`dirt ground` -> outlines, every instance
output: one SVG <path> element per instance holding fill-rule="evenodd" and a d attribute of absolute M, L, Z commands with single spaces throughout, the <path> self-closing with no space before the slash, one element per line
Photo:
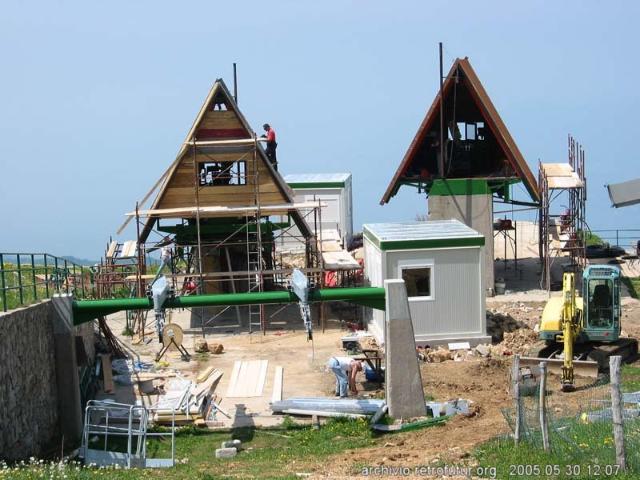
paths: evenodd
<path fill-rule="evenodd" d="M 443 425 L 410 432 L 394 434 L 382 439 L 376 446 L 338 454 L 311 469 L 312 477 L 348 478 L 357 475 L 354 465 L 371 467 L 380 465 L 409 467 L 436 463 L 461 464 L 478 445 L 498 435 L 508 433 L 508 427 L 500 409 L 511 406 L 508 377 L 512 353 L 518 353 L 535 334 L 532 329 L 541 316 L 543 303 L 536 294 L 528 303 L 519 292 L 516 296 L 496 297 L 487 304 L 488 311 L 502 319 L 508 319 L 509 329 L 516 331 L 506 334 L 505 341 L 491 348 L 491 357 L 470 356 L 463 361 L 448 360 L 441 363 L 420 363 L 425 394 L 439 401 L 461 398 L 472 400 L 472 416 L 457 416 Z M 284 398 L 296 396 L 332 396 L 334 377 L 323 368 L 328 357 L 341 353 L 340 337 L 346 334 L 340 321 L 330 316 L 326 333 L 317 332 L 312 346 L 298 327 L 295 311 L 290 324 L 284 325 L 282 330 L 269 331 L 266 335 L 241 333 L 207 334 L 207 341 L 224 343 L 224 354 L 198 357 L 188 363 L 182 362 L 175 353 L 170 354 L 168 370 L 177 369 L 186 376 L 191 378 L 211 364 L 226 373 L 217 389 L 223 399 L 221 404 L 232 416 L 228 426 L 253 425 L 273 425 L 282 421 L 282 417 L 272 415 L 268 407 L 271 397 L 274 370 L 277 365 L 284 366 Z M 243 399 L 224 399 L 231 370 L 235 360 L 266 359 L 270 362 L 263 396 Z M 623 331 L 630 336 L 640 337 L 640 301 L 628 297 L 623 299 Z M 113 331 L 140 355 L 142 361 L 151 361 L 157 347 L 157 340 L 145 346 L 132 346 L 130 338 L 119 335 L 124 326 L 124 317 L 111 316 L 109 323 Z M 152 396 L 141 396 L 132 387 L 118 387 L 115 398 L 124 401 L 140 398 L 147 404 L 155 400 Z M 191 352 L 194 341 L 201 335 L 200 330 L 188 327 L 188 320 L 177 314 L 172 321 L 185 324 L 185 344 Z M 360 383 L 360 396 L 380 396 L 373 384 Z M 559 381 L 552 376 L 549 382 L 552 388 L 558 389 Z"/>
<path fill-rule="evenodd" d="M 269 405 L 271 401 L 276 366 L 284 366 L 283 398 L 294 397 L 324 397 L 333 395 L 334 378 L 325 372 L 325 364 L 330 357 L 341 353 L 341 336 L 348 333 L 341 330 L 339 321 L 328 321 L 326 333 L 316 332 L 313 342 L 308 342 L 301 328 L 302 322 L 292 309 L 292 315 L 283 315 L 286 329 L 268 331 L 266 336 L 259 332 L 207 333 L 205 338 L 209 344 L 221 343 L 224 349 L 222 354 L 194 354 L 195 340 L 202 338 L 202 329 L 189 327 L 190 311 L 173 311 L 170 322 L 183 326 L 184 334 L 183 344 L 192 355 L 191 361 L 184 362 L 177 351 L 169 351 L 162 359 L 167 365 L 158 371 L 159 378 L 154 381 L 154 385 L 163 385 L 177 372 L 183 378 L 194 380 L 199 373 L 212 366 L 224 373 L 215 391 L 219 399 L 221 408 L 230 414 L 230 418 L 219 416 L 223 428 L 249 426 L 273 426 L 282 422 L 282 416 L 272 414 Z M 230 398 L 226 397 L 232 370 L 235 362 L 244 360 L 268 360 L 267 374 L 262 396 Z M 150 335 L 151 341 L 147 344 L 135 344 L 130 337 L 121 335 L 126 321 L 123 313 L 110 316 L 108 321 L 111 329 L 126 346 L 137 354 L 142 362 L 153 364 L 155 355 L 160 348 L 155 335 Z M 114 395 L 100 393 L 99 398 L 112 398 L 121 403 L 143 402 L 148 407 L 158 400 L 158 394 L 142 394 L 136 385 L 117 385 Z M 164 372 L 168 377 L 162 378 Z"/>
<path fill-rule="evenodd" d="M 379 446 L 340 454 L 326 464 L 332 466 L 323 470 L 322 474 L 330 476 L 356 475 L 352 465 L 381 466 L 379 465 L 409 467 L 427 465 L 440 462 L 452 465 L 461 464 L 477 446 L 501 434 L 510 433 L 501 409 L 511 406 L 511 398 L 508 389 L 508 374 L 511 363 L 511 355 L 501 357 L 469 359 L 461 362 L 425 363 L 420 366 L 426 394 L 432 396 L 437 400 L 447 400 L 457 398 L 465 398 L 473 401 L 476 413 L 469 417 L 458 416 L 441 426 L 389 436 L 387 441 Z M 539 302 L 508 301 L 504 302 L 492 301 L 491 308 L 509 315 L 532 328 L 541 314 Z M 630 298 L 623 298 L 623 331 L 632 337 L 640 338 L 640 301 Z M 549 385 L 555 399 L 562 395 L 563 403 L 570 405 L 579 403 L 581 396 L 580 392 L 564 393 L 559 392 L 559 377 L 550 375 Z M 588 381 L 578 380 L 578 386 Z"/>

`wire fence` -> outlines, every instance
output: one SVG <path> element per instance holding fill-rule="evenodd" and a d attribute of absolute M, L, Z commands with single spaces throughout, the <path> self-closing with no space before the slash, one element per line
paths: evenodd
<path fill-rule="evenodd" d="M 0 310 L 5 312 L 12 309 L 29 305 L 44 299 L 50 298 L 57 293 L 71 293 L 80 298 L 87 298 L 93 294 L 93 273 L 89 267 L 79 265 L 67 259 L 44 253 L 2 253 L 0 255 Z"/>
<path fill-rule="evenodd" d="M 514 399 L 514 406 L 502 410 L 504 417 L 518 443 L 522 442 L 536 449 L 545 450 L 556 458 L 562 458 L 565 465 L 572 465 L 576 471 L 569 472 L 569 476 L 602 476 L 615 474 L 619 459 L 616 452 L 614 429 L 614 406 L 612 400 L 612 387 L 609 376 L 603 376 L 593 383 L 580 386 L 575 392 L 565 393 L 555 389 L 545 388 L 545 396 L 541 395 L 541 383 L 538 378 L 534 383 L 520 382 L 519 393 Z M 626 468 L 628 472 L 640 473 L 640 392 L 626 391 L 621 387 L 622 398 L 623 448 L 626 453 Z"/>

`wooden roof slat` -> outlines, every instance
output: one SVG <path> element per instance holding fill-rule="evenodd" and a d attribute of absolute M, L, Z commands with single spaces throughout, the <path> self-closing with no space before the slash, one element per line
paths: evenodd
<path fill-rule="evenodd" d="M 258 206 L 244 206 L 240 207 L 218 206 L 203 206 L 197 207 L 193 206 L 191 207 L 184 207 L 157 209 L 139 210 L 137 215 L 141 216 L 161 218 L 159 217 L 171 218 L 182 215 L 195 215 L 198 210 L 200 214 L 230 214 L 239 215 L 257 212 Z M 261 211 L 276 212 L 283 213 L 296 211 L 302 209 L 308 209 L 318 207 L 327 207 L 327 203 L 309 202 L 298 202 L 289 204 L 269 205 L 260 208 Z M 130 217 L 136 215 L 136 211 L 125 214 Z"/>

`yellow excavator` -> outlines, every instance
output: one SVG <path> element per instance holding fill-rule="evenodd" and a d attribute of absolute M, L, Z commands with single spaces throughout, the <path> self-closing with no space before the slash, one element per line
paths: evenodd
<path fill-rule="evenodd" d="M 618 267 L 607 265 L 590 265 L 584 269 L 582 277 L 582 298 L 576 294 L 575 274 L 570 272 L 563 275 L 563 297 L 551 297 L 545 307 L 539 327 L 539 339 L 545 343 L 534 352 L 535 357 L 524 357 L 520 359 L 521 366 L 536 365 L 542 360 L 546 361 L 550 371 L 561 372 L 561 391 L 575 391 L 574 374 L 590 377 L 597 377 L 599 372 L 608 371 L 609 356 L 620 355 L 627 361 L 637 358 L 638 344 L 637 339 L 621 337 L 620 271 Z"/>

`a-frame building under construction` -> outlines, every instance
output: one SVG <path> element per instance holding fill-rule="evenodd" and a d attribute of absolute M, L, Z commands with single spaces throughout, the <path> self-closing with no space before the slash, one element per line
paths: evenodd
<path fill-rule="evenodd" d="M 485 288 L 492 293 L 494 284 L 493 219 L 493 200 L 506 203 L 512 202 L 510 186 L 521 181 L 532 200 L 526 204 L 535 208 L 540 203 L 540 195 L 536 179 L 481 83 L 467 58 L 457 58 L 454 62 L 415 136 L 381 199 L 381 204 L 388 203 L 402 185 L 413 186 L 428 196 L 428 215 L 430 220 L 457 219 L 485 235 Z"/>
<path fill-rule="evenodd" d="M 173 274 L 176 290 L 182 294 L 197 293 L 230 293 L 266 290 L 283 286 L 292 265 L 283 265 L 281 252 L 276 252 L 276 237 L 293 236 L 303 245 L 304 259 L 297 266 L 319 282 L 322 270 L 322 257 L 318 252 L 321 241 L 316 235 L 321 206 L 319 202 L 294 203 L 292 192 L 267 157 L 258 137 L 250 127 L 223 81 L 219 78 L 213 85 L 182 145 L 176 158 L 156 184 L 157 194 L 150 208 L 128 213 L 138 221 L 140 258 L 144 258 L 144 253 L 168 244 L 173 252 Z M 212 326 L 224 319 L 234 318 L 240 327 L 248 327 L 249 331 L 267 327 L 263 306 L 255 306 L 242 314 L 237 306 L 224 312 L 218 310 L 201 312 L 192 325 Z"/>

